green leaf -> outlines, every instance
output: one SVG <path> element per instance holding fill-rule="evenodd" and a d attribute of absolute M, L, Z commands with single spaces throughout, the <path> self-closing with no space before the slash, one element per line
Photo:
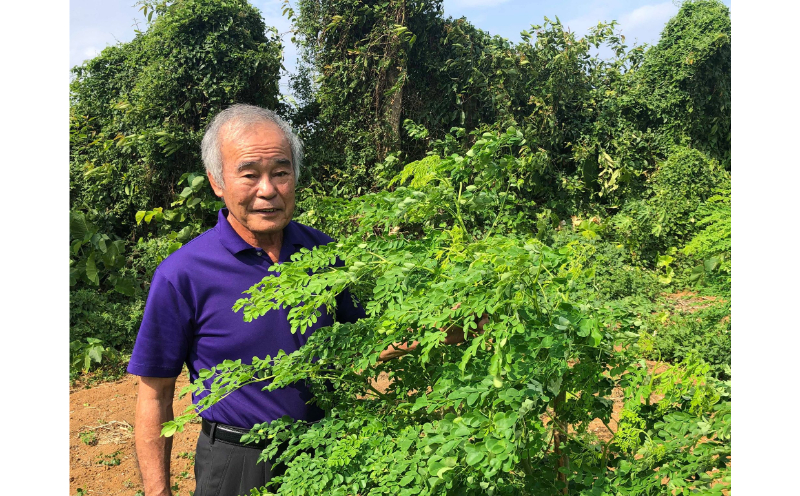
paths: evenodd
<path fill-rule="evenodd" d="M 178 425 L 173 421 L 169 421 L 164 424 L 161 431 L 161 435 L 165 437 L 170 437 L 174 435 L 178 430 Z"/>
<path fill-rule="evenodd" d="M 95 264 L 94 255 L 93 251 L 89 256 L 86 261 L 86 271 L 85 273 L 89 281 L 96 285 L 99 285 L 99 276 L 97 268 Z"/>
<path fill-rule="evenodd" d="M 715 257 L 712 257 L 704 261 L 704 268 L 706 272 L 712 272 L 718 268 L 719 264 L 719 259 Z"/>
<path fill-rule="evenodd" d="M 413 474 L 409 474 L 402 478 L 399 483 L 400 486 L 403 487 L 409 484 L 413 481 L 415 477 Z"/>
<path fill-rule="evenodd" d="M 135 281 L 129 278 L 119 278 L 114 286 L 114 290 L 122 294 L 129 296 L 133 296 L 135 293 Z"/>
<path fill-rule="evenodd" d="M 597 347 L 600 343 L 602 341 L 603 335 L 599 328 L 595 327 L 591 332 L 589 342 L 589 346 L 593 347 Z"/>
<path fill-rule="evenodd" d="M 597 326 L 597 319 L 582 319 L 579 324 L 578 333 L 577 331 L 578 336 L 585 337 L 590 335 L 594 330 Z"/>
<path fill-rule="evenodd" d="M 485 442 L 486 442 L 486 446 L 491 453 L 498 454 L 502 453 L 506 450 L 507 442 L 503 439 L 491 438 L 487 438 Z"/>
<path fill-rule="evenodd" d="M 168 254 L 171 254 L 180 248 L 181 248 L 183 243 L 176 241 L 173 242 L 168 245 Z"/>
<path fill-rule="evenodd" d="M 84 243 L 81 239 L 77 239 L 72 243 L 71 248 L 71 253 L 76 256 L 77 256 L 80 250 Z"/>
<path fill-rule="evenodd" d="M 441 478 L 445 472 L 446 473 L 448 471 L 453 470 L 454 467 L 440 467 L 436 473 L 436 476 Z"/>
<path fill-rule="evenodd" d="M 564 377 L 558 376 L 550 381 L 548 381 L 547 388 L 553 395 L 558 395 L 561 389 L 562 382 Z"/>
<path fill-rule="evenodd" d="M 101 364 L 102 358 L 102 354 L 104 350 L 102 346 L 98 345 L 94 345 L 89 348 L 86 355 L 96 362 Z"/>
<path fill-rule="evenodd" d="M 494 421 L 499 431 L 505 431 L 513 428 L 518 418 L 517 413 L 511 412 L 506 415 L 501 412 L 495 415 Z"/>
<path fill-rule="evenodd" d="M 86 219 L 83 212 L 75 211 L 70 211 L 70 236 L 74 239 L 84 239 L 91 230 L 92 226 Z"/>
<path fill-rule="evenodd" d="M 474 451 L 467 454 L 465 460 L 468 465 L 475 465 L 481 462 L 485 458 L 485 453 L 481 451 Z"/>
<path fill-rule="evenodd" d="M 705 275 L 705 269 L 704 265 L 695 266 L 692 270 L 688 278 L 690 282 L 702 282 Z"/>

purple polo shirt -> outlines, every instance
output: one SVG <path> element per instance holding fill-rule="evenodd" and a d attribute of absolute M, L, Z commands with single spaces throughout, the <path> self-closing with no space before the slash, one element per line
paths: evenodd
<path fill-rule="evenodd" d="M 274 310 L 246 324 L 241 313 L 231 309 L 243 292 L 269 275 L 276 276 L 268 269 L 274 264 L 263 250 L 252 247 L 237 234 L 227 220 L 228 211 L 224 208 L 219 212 L 217 225 L 186 244 L 163 261 L 154 274 L 141 325 L 127 371 L 133 375 L 159 377 L 177 377 L 186 362 L 192 380 L 197 379 L 199 369 L 209 369 L 227 359 L 251 363 L 253 357 L 275 356 L 280 349 L 290 353 L 300 348 L 315 329 L 330 325 L 335 321 L 354 322 L 365 315 L 363 310 L 346 291 L 338 296 L 335 318 L 321 308 L 322 316 L 305 334 L 291 332 L 287 317 L 289 309 Z M 241 388 L 201 414 L 207 420 L 247 428 L 257 423 L 271 421 L 286 415 L 296 419 L 313 421 L 322 417 L 323 413 L 317 406 L 307 404 L 312 395 L 304 384 L 298 384 L 270 392 L 261 390 L 266 384 L 254 384 Z M 285 262 L 302 247 L 309 249 L 332 242 L 332 238 L 317 230 L 292 221 L 286 226 L 278 263 Z"/>

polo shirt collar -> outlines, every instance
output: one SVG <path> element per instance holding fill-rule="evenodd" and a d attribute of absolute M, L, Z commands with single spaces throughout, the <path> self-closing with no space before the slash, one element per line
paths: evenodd
<path fill-rule="evenodd" d="M 227 219 L 228 209 L 224 206 L 218 213 L 218 218 L 217 229 L 219 233 L 219 239 L 223 246 L 234 255 L 246 250 L 256 250 L 256 248 L 247 243 L 233 228 Z M 317 244 L 299 226 L 295 221 L 290 221 L 283 231 L 283 245 L 281 249 L 281 261 L 283 261 L 287 246 L 294 246 L 295 249 L 288 253 L 288 255 L 295 252 L 300 247 L 304 247 L 310 250 L 314 248 Z"/>

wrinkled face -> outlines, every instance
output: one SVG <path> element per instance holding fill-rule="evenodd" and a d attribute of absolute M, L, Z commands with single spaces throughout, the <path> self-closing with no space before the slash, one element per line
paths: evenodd
<path fill-rule="evenodd" d="M 221 128 L 220 134 L 224 187 L 220 186 L 209 176 L 214 192 L 223 199 L 229 211 L 228 219 L 234 229 L 241 234 L 250 234 L 257 239 L 280 233 L 291 220 L 295 206 L 295 179 L 290 145 L 278 127 L 271 123 L 260 123 L 243 126 L 232 123 Z"/>

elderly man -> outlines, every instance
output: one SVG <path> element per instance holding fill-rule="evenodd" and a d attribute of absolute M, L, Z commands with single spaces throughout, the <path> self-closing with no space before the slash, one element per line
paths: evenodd
<path fill-rule="evenodd" d="M 303 345 L 313 329 L 339 322 L 353 322 L 365 314 L 347 291 L 338 297 L 337 314 L 324 314 L 306 334 L 291 334 L 286 309 L 272 312 L 247 324 L 231 308 L 243 291 L 274 272 L 268 271 L 273 264 L 288 261 L 293 253 L 333 241 L 329 236 L 291 220 L 295 207 L 295 189 L 302 158 L 301 144 L 288 125 L 273 112 L 249 105 L 235 105 L 218 114 L 207 129 L 202 142 L 202 157 L 212 189 L 227 205 L 219 212 L 217 225 L 190 242 L 164 260 L 154 275 L 143 319 L 127 372 L 140 376 L 135 425 L 136 450 L 147 496 L 171 495 L 169 474 L 171 439 L 159 436 L 162 423 L 172 419 L 175 382 L 185 362 L 192 380 L 197 379 L 199 369 L 210 368 L 226 359 L 248 362 L 255 356 L 276 355 L 280 349 L 290 353 Z M 322 410 L 308 403 L 312 396 L 303 384 L 263 393 L 259 384 L 242 388 L 201 414 L 203 418 L 195 460 L 196 496 L 246 494 L 252 488 L 263 486 L 272 476 L 270 463 L 256 464 L 262 445 L 242 445 L 238 439 L 254 424 L 286 416 L 311 422 L 324 416 Z M 386 358 L 402 354 L 406 350 L 390 350 Z"/>

